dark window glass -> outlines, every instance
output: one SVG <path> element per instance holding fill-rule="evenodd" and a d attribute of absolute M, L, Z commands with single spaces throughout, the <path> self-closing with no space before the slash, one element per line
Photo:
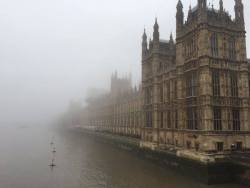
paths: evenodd
<path fill-rule="evenodd" d="M 222 129 L 221 116 L 221 109 L 218 107 L 214 107 L 214 130 L 219 131 L 223 130 Z"/>
<path fill-rule="evenodd" d="M 187 128 L 191 130 L 197 130 L 198 128 L 197 112 L 197 109 L 192 107 L 191 108 L 187 108 Z"/>
<path fill-rule="evenodd" d="M 164 121 L 163 116 L 163 112 L 161 112 L 160 115 L 160 128 L 163 128 L 164 127 L 163 122 Z"/>
<path fill-rule="evenodd" d="M 234 109 L 232 110 L 233 122 L 233 130 L 236 131 L 240 131 L 241 130 L 240 123 L 240 113 L 239 109 Z"/>
<path fill-rule="evenodd" d="M 213 33 L 210 39 L 211 47 L 211 52 L 212 56 L 216 56 L 217 58 L 218 54 L 218 38 L 217 34 L 214 33 L 214 35 Z"/>
<path fill-rule="evenodd" d="M 230 75 L 231 87 L 231 96 L 234 97 L 238 97 L 238 83 L 237 74 L 233 72 L 232 71 Z"/>
<path fill-rule="evenodd" d="M 212 73 L 212 80 L 213 92 L 213 96 L 220 96 L 220 76 L 219 71 L 215 70 L 213 70 Z"/>
<path fill-rule="evenodd" d="M 195 73 L 191 73 L 193 74 L 188 75 L 186 81 L 186 91 L 187 97 L 192 97 L 197 95 L 197 77 Z"/>
<path fill-rule="evenodd" d="M 168 111 L 167 116 L 167 127 L 170 128 L 171 128 L 171 122 L 170 111 Z"/>
<path fill-rule="evenodd" d="M 217 151 L 223 151 L 224 149 L 224 143 L 222 142 L 218 142 L 216 143 Z"/>
<path fill-rule="evenodd" d="M 175 114 L 175 128 L 178 129 L 178 111 L 176 109 Z"/>
<path fill-rule="evenodd" d="M 228 51 L 229 57 L 230 59 L 235 60 L 236 58 L 235 42 L 235 39 L 234 38 L 230 38 L 229 41 L 229 49 L 228 47 L 229 53 Z"/>
<path fill-rule="evenodd" d="M 152 113 L 150 112 L 146 112 L 145 116 L 146 114 L 146 119 L 145 117 L 146 121 L 146 127 L 152 127 Z"/>

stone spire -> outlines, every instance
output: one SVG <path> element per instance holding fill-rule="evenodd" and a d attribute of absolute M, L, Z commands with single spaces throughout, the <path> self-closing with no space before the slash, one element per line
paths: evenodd
<path fill-rule="evenodd" d="M 158 22 L 156 17 L 154 27 L 153 40 L 154 43 L 159 43 L 159 27 Z"/>
<path fill-rule="evenodd" d="M 235 18 L 236 24 L 237 22 L 240 26 L 245 27 L 244 24 L 245 26 L 244 17 L 244 7 L 242 1 L 243 0 L 235 0 Z"/>
<path fill-rule="evenodd" d="M 181 32 L 184 22 L 184 18 L 183 7 L 181 0 L 179 0 L 177 4 L 177 5 L 176 9 L 177 7 L 176 20 L 176 32 L 178 38 L 180 32 Z"/>
<path fill-rule="evenodd" d="M 174 47 L 174 41 L 173 36 L 171 31 L 169 43 L 170 45 L 170 49 L 172 49 L 173 51 Z"/>
<path fill-rule="evenodd" d="M 144 32 L 142 38 L 142 57 L 144 57 L 146 55 L 148 46 L 147 41 L 147 37 L 145 28 L 144 27 Z"/>
<path fill-rule="evenodd" d="M 223 0 L 220 0 L 220 4 L 219 2 L 220 6 L 220 12 L 222 13 L 224 9 L 223 6 Z"/>
<path fill-rule="evenodd" d="M 172 33 L 171 31 L 170 37 L 170 41 L 169 39 L 170 44 L 174 44 L 174 42 Z"/>
<path fill-rule="evenodd" d="M 146 29 L 144 27 L 143 37 L 143 41 L 147 40 Z"/>
<path fill-rule="evenodd" d="M 207 7 L 207 0 L 198 0 L 198 8 L 201 9 L 205 10 Z"/>
<path fill-rule="evenodd" d="M 198 21 L 199 23 L 203 23 L 207 22 L 207 0 L 198 0 Z"/>
<path fill-rule="evenodd" d="M 190 3 L 189 8 L 189 12 L 187 13 L 191 14 L 192 12 L 192 8 Z"/>

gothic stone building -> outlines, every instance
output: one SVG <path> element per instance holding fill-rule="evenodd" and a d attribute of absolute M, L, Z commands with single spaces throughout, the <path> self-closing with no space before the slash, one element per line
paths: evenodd
<path fill-rule="evenodd" d="M 146 33 L 144 30 L 142 45 L 142 82 L 139 89 L 132 89 L 131 79 L 119 78 L 116 72 L 111 79 L 111 89 L 108 94 L 89 100 L 85 110 L 87 119 L 85 123 L 96 130 L 134 137 L 141 137 L 141 147 L 158 148 L 172 148 L 187 151 L 197 151 L 201 153 L 226 152 L 232 149 L 250 149 L 250 64 L 247 59 L 246 52 L 246 35 L 242 0 L 235 0 L 235 16 L 234 20 L 223 8 L 223 1 L 220 0 L 219 9 L 209 8 L 206 0 L 198 0 L 197 6 L 189 9 L 186 22 L 184 19 L 183 6 L 180 0 L 177 4 L 176 23 L 176 41 L 171 35 L 169 40 L 161 40 L 157 20 L 155 21 L 153 39 L 148 42 Z"/>
<path fill-rule="evenodd" d="M 181 0 L 179 0 L 177 5 L 176 22 L 176 42 L 171 36 L 169 41 L 161 40 L 159 32 L 159 26 L 156 19 L 154 27 L 153 40 L 150 39 L 148 44 L 146 32 L 143 33 L 142 52 L 142 92 L 143 102 L 142 106 L 143 116 L 143 126 L 141 130 L 141 146 L 154 148 L 157 147 L 168 147 L 195 150 L 202 152 L 220 152 L 235 149 L 250 149 L 250 125 L 249 74 L 250 67 L 247 61 L 246 50 L 246 35 L 242 0 L 235 0 L 235 16 L 234 20 L 224 9 L 222 0 L 219 3 L 219 10 L 208 7 L 206 0 L 198 0 L 197 6 L 188 10 L 187 20 L 184 20 L 183 6 Z"/>
<path fill-rule="evenodd" d="M 141 90 L 138 88 L 133 88 L 131 82 L 131 78 L 119 78 L 116 72 L 111 78 L 111 88 L 109 92 L 96 98 L 91 98 L 88 100 L 88 104 L 85 111 L 87 111 L 87 115 L 85 115 L 87 122 L 84 122 L 84 124 L 89 126 L 97 131 L 107 132 L 115 134 L 130 136 L 139 138 L 141 129 L 142 121 L 141 116 L 142 118 L 141 105 L 142 107 L 141 96 Z"/>

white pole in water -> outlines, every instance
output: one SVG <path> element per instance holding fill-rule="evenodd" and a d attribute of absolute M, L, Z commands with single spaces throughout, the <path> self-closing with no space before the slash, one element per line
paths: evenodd
<path fill-rule="evenodd" d="M 54 135 L 51 142 L 51 146 L 54 145 L 52 152 L 53 156 L 51 163 L 49 166 L 52 168 L 56 166 L 55 162 L 54 164 L 55 159 L 54 156 L 55 158 L 54 154 L 56 153 L 56 149 L 53 141 L 54 139 Z"/>

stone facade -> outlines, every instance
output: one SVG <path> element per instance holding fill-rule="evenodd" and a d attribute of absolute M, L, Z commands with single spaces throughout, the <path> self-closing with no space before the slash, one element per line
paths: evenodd
<path fill-rule="evenodd" d="M 246 37 L 243 5 L 241 0 L 235 0 L 235 16 L 234 20 L 224 9 L 222 0 L 220 2 L 219 10 L 207 7 L 207 0 L 198 0 L 196 7 L 189 9 L 186 21 L 184 19 L 183 6 L 181 0 L 177 2 L 176 25 L 176 41 L 171 34 L 170 40 L 161 40 L 157 19 L 155 20 L 153 38 L 148 41 L 145 30 L 142 39 L 142 81 L 140 89 L 132 89 L 130 81 L 117 78 L 117 74 L 112 76 L 110 93 L 89 103 L 88 124 L 99 130 L 132 136 L 141 136 L 141 147 L 160 148 L 168 148 L 205 153 L 225 153 L 234 149 L 250 149 L 250 64 L 247 59 L 246 52 Z"/>
<path fill-rule="evenodd" d="M 171 36 L 169 41 L 160 40 L 159 33 L 159 27 L 156 19 L 154 27 L 153 39 L 147 46 L 147 37 L 145 31 L 143 35 L 142 50 L 142 83 L 144 122 L 142 130 L 142 145 L 154 147 L 167 147 L 187 149 L 202 152 L 225 152 L 233 149 L 250 149 L 250 133 L 249 66 L 246 55 L 246 37 L 243 8 L 242 0 L 235 0 L 235 18 L 233 21 L 230 15 L 223 9 L 223 1 L 220 0 L 220 9 L 208 8 L 206 0 L 198 0 L 198 5 L 193 8 L 190 7 L 186 21 L 184 21 L 183 5 L 180 0 L 177 5 L 176 22 L 176 41 L 175 44 Z"/>
<path fill-rule="evenodd" d="M 88 100 L 87 111 L 87 121 L 84 125 L 88 125 L 93 129 L 100 131 L 108 132 L 116 134 L 125 135 L 132 137 L 140 137 L 141 132 L 142 118 L 141 120 L 142 114 L 141 109 L 142 103 L 141 98 L 141 90 L 138 88 L 133 88 L 131 82 L 131 78 L 118 78 L 117 73 L 111 76 L 111 89 L 109 93 L 102 95 L 97 98 Z"/>

